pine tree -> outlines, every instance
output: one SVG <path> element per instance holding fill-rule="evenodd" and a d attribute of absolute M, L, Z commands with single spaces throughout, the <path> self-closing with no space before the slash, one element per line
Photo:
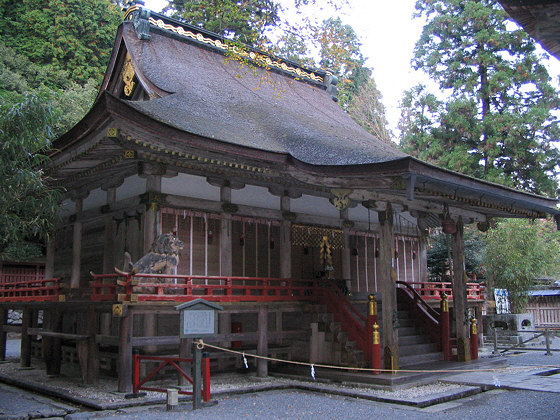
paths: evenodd
<path fill-rule="evenodd" d="M 44 1 L 32 0 L 5 0 L 0 2 L 0 37 L 5 45 L 34 64 L 42 66 L 49 66 L 52 74 L 64 72 L 70 80 L 84 85 L 90 79 L 94 79 L 100 85 L 114 42 L 116 30 L 122 19 L 122 15 L 118 7 L 108 0 L 48 0 Z"/>
<path fill-rule="evenodd" d="M 429 99 L 433 106 L 430 115 L 424 114 L 426 104 L 411 91 L 404 99 L 401 143 L 407 151 L 451 169 L 484 179 L 509 185 L 535 193 L 554 195 L 559 187 L 555 178 L 559 171 L 560 152 L 552 144 L 560 137 L 560 127 L 553 111 L 560 107 L 559 94 L 550 83 L 550 76 L 537 55 L 534 41 L 521 29 L 512 29 L 506 13 L 496 2 L 489 0 L 420 0 L 416 2 L 417 15 L 425 18 L 427 22 L 415 49 L 414 68 L 424 70 L 439 86 L 448 98 L 436 106 L 434 98 Z"/>

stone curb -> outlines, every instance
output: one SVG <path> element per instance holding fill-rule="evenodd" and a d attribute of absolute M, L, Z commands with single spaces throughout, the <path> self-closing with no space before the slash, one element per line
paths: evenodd
<path fill-rule="evenodd" d="M 465 385 L 458 390 L 446 392 L 439 395 L 409 399 L 403 398 L 393 398 L 371 395 L 359 391 L 345 390 L 330 386 L 318 384 L 305 384 L 292 382 L 282 384 L 254 386 L 237 389 L 215 391 L 211 394 L 214 397 L 280 390 L 294 389 L 311 392 L 324 393 L 346 397 L 363 399 L 372 401 L 412 406 L 421 408 L 477 394 L 487 389 L 482 387 Z M 124 402 L 110 403 L 104 404 L 85 397 L 80 397 L 59 389 L 46 385 L 41 385 L 9 377 L 0 373 L 0 382 L 15 386 L 41 394 L 61 399 L 76 404 L 99 411 L 111 411 L 134 407 L 162 404 L 166 402 L 166 398 L 154 398 L 147 400 L 131 400 Z M 67 419 L 76 419 L 95 416 L 95 413 L 75 413 L 67 415 Z M 193 398 L 184 396 L 179 399 L 183 402 L 189 401 Z"/>

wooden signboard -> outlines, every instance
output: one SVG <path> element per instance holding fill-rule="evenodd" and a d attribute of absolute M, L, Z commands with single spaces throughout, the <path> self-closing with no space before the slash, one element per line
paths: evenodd
<path fill-rule="evenodd" d="M 201 338 L 211 336 L 216 334 L 218 330 L 218 320 L 217 311 L 224 309 L 220 305 L 200 299 L 198 299 L 176 306 L 175 309 L 181 311 L 180 334 L 180 338 Z"/>

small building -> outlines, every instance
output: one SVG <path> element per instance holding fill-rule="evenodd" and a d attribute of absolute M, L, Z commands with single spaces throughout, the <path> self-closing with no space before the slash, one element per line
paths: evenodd
<path fill-rule="evenodd" d="M 67 193 L 61 207 L 63 220 L 48 247 L 44 279 L 34 283 L 0 285 L 0 315 L 14 308 L 23 309 L 22 364 L 30 364 L 34 336 L 42 336 L 42 350 L 51 373 L 59 372 L 61 348 L 76 349 L 86 381 L 94 381 L 100 368 L 119 373 L 119 391 L 129 391 L 132 348 L 148 352 L 188 352 L 178 333 L 177 303 L 202 298 L 225 307 L 219 314 L 219 334 L 214 341 L 219 345 L 304 361 L 324 361 L 351 366 L 367 365 L 370 334 L 365 325 L 367 294 L 373 294 L 378 302 L 385 367 L 413 366 L 426 360 L 442 360 L 437 311 L 442 292 L 450 295 L 458 360 L 470 360 L 466 313 L 481 303 L 480 285 L 467 283 L 463 265 L 463 225 L 476 223 L 484 230 L 492 217 L 541 217 L 560 214 L 554 200 L 476 179 L 422 162 L 375 138 L 353 121 L 336 103 L 336 76 L 326 71 L 310 69 L 220 37 L 133 4 L 126 12 L 97 101 L 83 120 L 53 144 L 47 172 Z M 162 275 L 116 274 L 114 266 L 122 270 L 126 251 L 135 262 L 149 252 L 155 239 L 171 231 L 183 244 L 176 267 Z M 425 229 L 442 225 L 453 237 L 454 269 L 452 283 L 427 283 Z M 216 368 L 227 368 L 229 360 L 215 352 Z M 43 312 L 43 325 L 37 326 L 37 312 Z"/>

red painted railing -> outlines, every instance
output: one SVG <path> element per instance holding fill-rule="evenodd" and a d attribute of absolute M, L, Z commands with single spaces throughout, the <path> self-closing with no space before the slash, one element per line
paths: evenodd
<path fill-rule="evenodd" d="M 355 308 L 340 289 L 335 285 L 325 281 L 318 285 L 316 292 L 319 298 L 319 302 L 325 304 L 328 310 L 333 314 L 335 321 L 340 322 L 342 329 L 348 333 L 350 339 L 356 342 L 356 347 L 364 352 L 365 359 L 371 363 L 371 353 L 369 343 L 372 338 L 372 334 L 367 331 L 367 318 Z"/>
<path fill-rule="evenodd" d="M 18 281 L 0 282 L 0 302 L 18 302 L 22 301 L 26 302 L 33 301 L 58 301 L 60 296 L 61 283 L 60 278 L 55 278 L 51 279 L 19 280 Z"/>
<path fill-rule="evenodd" d="M 92 289 L 92 300 L 97 301 L 116 300 L 124 302 L 143 302 L 158 301 L 185 302 L 200 298 L 210 301 L 227 302 L 265 302 L 313 300 L 312 296 L 316 294 L 316 281 L 295 279 L 211 276 L 198 276 L 139 274 L 122 276 L 114 274 L 104 275 L 93 274 Z"/>
<path fill-rule="evenodd" d="M 133 393 L 137 395 L 140 390 L 160 392 L 167 392 L 167 388 L 144 385 L 148 382 L 167 366 L 171 366 L 192 385 L 193 381 L 179 365 L 181 363 L 192 363 L 193 359 L 182 358 L 178 357 L 158 356 L 142 356 L 138 354 L 133 354 Z M 210 364 L 208 356 L 202 359 L 202 397 L 205 402 L 209 402 L 211 397 L 210 384 Z M 158 366 L 149 373 L 144 378 L 140 378 L 140 365 L 141 361 L 145 361 L 160 362 Z M 185 395 L 193 395 L 192 391 L 179 390 L 178 393 Z"/>
<path fill-rule="evenodd" d="M 441 300 L 441 293 L 447 293 L 449 301 L 453 299 L 452 282 L 407 282 L 424 300 Z M 467 283 L 467 298 L 470 300 L 484 300 L 483 291 L 485 287 L 478 283 Z"/>
<path fill-rule="evenodd" d="M 420 294 L 408 283 L 397 281 L 398 286 L 397 291 L 397 296 L 400 301 L 404 300 L 408 303 L 408 307 L 412 308 L 416 318 L 422 325 L 425 332 L 429 334 L 432 339 L 437 343 L 441 343 L 440 314 L 425 302 Z"/>

